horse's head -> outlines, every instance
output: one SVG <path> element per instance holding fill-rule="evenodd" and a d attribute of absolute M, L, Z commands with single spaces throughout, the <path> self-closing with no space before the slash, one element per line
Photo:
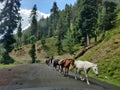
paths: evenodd
<path fill-rule="evenodd" d="M 98 76 L 98 69 L 97 64 L 94 64 L 92 68 L 93 72 L 97 75 L 95 76 Z"/>
<path fill-rule="evenodd" d="M 75 67 L 74 60 L 75 59 L 68 59 L 70 60 L 70 64 L 74 67 Z"/>

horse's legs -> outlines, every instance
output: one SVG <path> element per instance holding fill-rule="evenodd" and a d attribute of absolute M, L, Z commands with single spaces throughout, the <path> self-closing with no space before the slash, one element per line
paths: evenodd
<path fill-rule="evenodd" d="M 58 63 L 57 68 L 58 66 L 58 72 L 60 69 L 60 67 Z"/>
<path fill-rule="evenodd" d="M 77 68 L 75 68 L 75 78 L 77 81 Z"/>
<path fill-rule="evenodd" d="M 59 67 L 60 69 L 58 70 L 62 73 L 63 72 L 63 68 L 60 64 Z"/>
<path fill-rule="evenodd" d="M 65 67 L 64 70 L 64 76 L 67 76 L 68 74 L 68 68 Z"/>
<path fill-rule="evenodd" d="M 84 80 L 84 79 L 81 74 L 81 70 L 79 70 L 79 76 L 82 81 Z"/>
<path fill-rule="evenodd" d="M 85 69 L 85 75 L 88 86 L 90 84 L 88 80 L 88 73 Z"/>
<path fill-rule="evenodd" d="M 69 68 L 66 68 L 66 74 L 68 77 L 69 69 Z"/>
<path fill-rule="evenodd" d="M 65 77 L 66 72 L 66 68 L 63 68 L 63 73 Z"/>
<path fill-rule="evenodd" d="M 67 74 L 67 68 L 65 68 L 65 77 Z"/>

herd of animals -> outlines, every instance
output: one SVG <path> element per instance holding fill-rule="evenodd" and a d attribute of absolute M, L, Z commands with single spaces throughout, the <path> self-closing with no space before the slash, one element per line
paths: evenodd
<path fill-rule="evenodd" d="M 98 75 L 98 69 L 97 64 L 92 63 L 87 61 L 83 61 L 71 59 L 66 59 L 62 60 L 51 58 L 48 57 L 45 61 L 46 64 L 49 65 L 53 66 L 53 68 L 59 71 L 65 75 L 66 76 L 68 76 L 69 72 L 69 70 L 70 64 L 74 70 L 75 68 L 75 79 L 77 79 L 77 73 L 79 70 L 79 75 L 81 80 L 84 81 L 85 80 L 81 75 L 81 71 L 84 71 L 86 80 L 88 85 L 90 84 L 88 78 L 88 73 L 91 68 L 96 75 L 97 77 Z"/>

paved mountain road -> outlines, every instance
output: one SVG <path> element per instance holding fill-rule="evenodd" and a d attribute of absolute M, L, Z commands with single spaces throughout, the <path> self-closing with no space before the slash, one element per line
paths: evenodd
<path fill-rule="evenodd" d="M 23 65 L 7 69 L 0 70 L 0 78 L 1 76 L 0 83 L 0 90 L 120 90 L 120 88 L 112 85 L 95 80 L 90 78 L 90 85 L 87 85 L 86 82 L 81 81 L 79 80 L 75 80 L 74 78 L 74 74 L 72 73 L 71 72 L 69 77 L 64 77 L 63 74 L 62 74 L 55 70 L 54 71 L 52 67 L 45 65 L 47 64 L 26 64 L 28 65 Z"/>

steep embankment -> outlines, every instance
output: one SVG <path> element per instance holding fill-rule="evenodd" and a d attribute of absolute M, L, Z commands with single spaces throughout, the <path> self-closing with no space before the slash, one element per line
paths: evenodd
<path fill-rule="evenodd" d="M 106 32 L 106 36 L 104 40 L 105 41 L 103 41 L 98 45 L 94 47 L 89 50 L 82 56 L 77 59 L 81 60 L 88 60 L 92 62 L 97 63 L 99 68 L 99 74 L 100 74 L 98 79 L 114 84 L 120 86 L 120 25 L 119 27 L 120 21 L 120 14 L 119 14 L 116 26 L 115 28 Z M 92 74 L 90 75 L 94 77 Z"/>

